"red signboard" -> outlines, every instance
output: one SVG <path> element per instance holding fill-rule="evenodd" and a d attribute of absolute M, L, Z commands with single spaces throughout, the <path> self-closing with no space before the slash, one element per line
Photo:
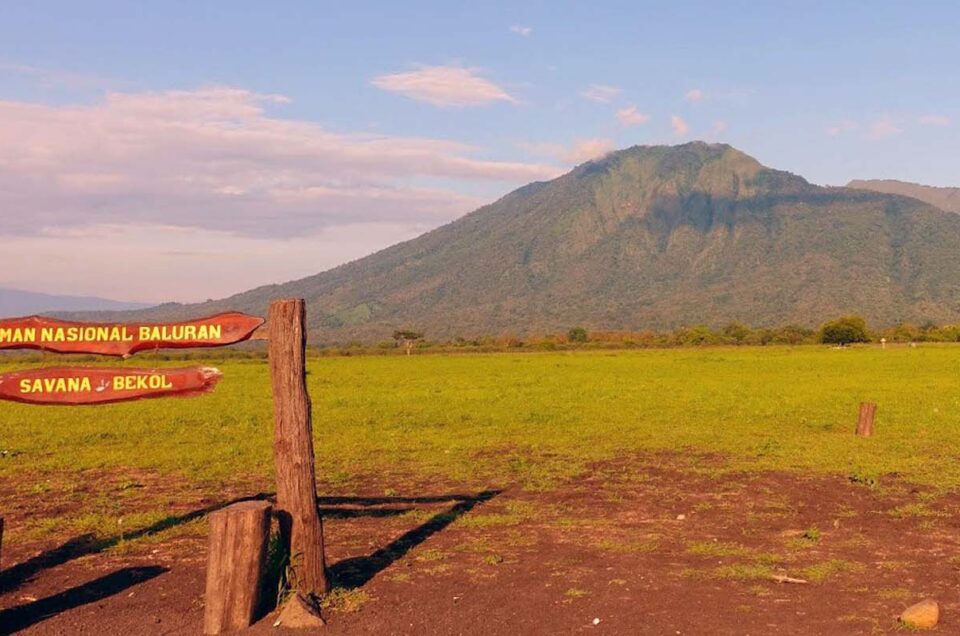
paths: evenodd
<path fill-rule="evenodd" d="M 0 399 L 33 404 L 66 405 L 100 404 L 150 398 L 200 395 L 211 391 L 222 376 L 220 370 L 209 367 L 151 369 L 131 368 L 48 368 L 27 370 L 0 374 Z"/>
<path fill-rule="evenodd" d="M 214 347 L 234 344 L 248 339 L 264 322 L 262 318 L 232 312 L 190 321 L 162 323 L 88 323 L 65 321 L 37 316 L 0 320 L 0 349 L 33 349 L 61 353 L 84 353 L 127 357 L 135 352 L 164 348 Z"/>

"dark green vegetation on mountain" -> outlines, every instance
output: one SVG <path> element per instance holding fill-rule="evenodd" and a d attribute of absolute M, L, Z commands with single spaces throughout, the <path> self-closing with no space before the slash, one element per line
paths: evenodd
<path fill-rule="evenodd" d="M 952 323 L 960 319 L 960 218 L 911 198 L 856 189 L 819 187 L 789 173 L 770 169 L 730 146 L 697 142 L 674 147 L 633 147 L 582 165 L 551 182 L 530 184 L 456 221 L 419 237 L 307 279 L 255 289 L 223 300 L 190 306 L 168 305 L 136 314 L 159 319 L 231 309 L 262 313 L 271 298 L 294 296 L 307 298 L 313 335 L 318 341 L 384 340 L 397 328 L 413 328 L 435 338 L 489 334 L 565 333 L 572 325 L 591 329 L 656 329 L 699 324 L 721 325 L 735 320 L 756 326 L 795 324 L 814 327 L 835 316 L 856 312 L 878 327 L 902 321 Z"/>
<path fill-rule="evenodd" d="M 930 204 L 948 212 L 960 213 L 960 188 L 936 187 L 894 180 L 853 180 L 846 187 L 911 197 Z"/>

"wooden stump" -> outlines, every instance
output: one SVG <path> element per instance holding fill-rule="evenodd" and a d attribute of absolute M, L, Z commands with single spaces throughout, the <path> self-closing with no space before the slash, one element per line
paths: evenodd
<path fill-rule="evenodd" d="M 868 437 L 872 436 L 875 415 L 877 407 L 876 403 L 862 402 L 860 406 L 859 418 L 856 430 L 856 435 L 862 437 Z"/>
<path fill-rule="evenodd" d="M 271 505 L 265 501 L 249 501 L 235 504 L 209 514 L 209 548 L 205 603 L 204 634 L 214 634 L 246 628 L 256 620 L 259 608 L 270 533 Z"/>
<path fill-rule="evenodd" d="M 272 381 L 275 419 L 274 454 L 277 487 L 276 506 L 282 542 L 289 552 L 295 590 L 304 595 L 324 595 L 327 590 L 322 523 L 318 513 L 310 399 L 307 391 L 305 363 L 306 351 L 305 303 L 302 299 L 274 301 L 269 309 L 269 357 Z"/>

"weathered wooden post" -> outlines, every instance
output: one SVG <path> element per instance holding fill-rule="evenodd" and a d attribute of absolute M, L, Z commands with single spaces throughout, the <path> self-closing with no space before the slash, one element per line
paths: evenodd
<path fill-rule="evenodd" d="M 877 407 L 876 403 L 865 402 L 860 403 L 860 410 L 858 422 L 856 430 L 856 435 L 862 437 L 868 437 L 872 436 L 875 415 Z"/>
<path fill-rule="evenodd" d="M 273 391 L 275 423 L 274 440 L 274 456 L 277 488 L 276 513 L 279 522 L 281 539 L 290 556 L 290 564 L 294 574 L 295 591 L 304 596 L 320 596 L 327 592 L 322 523 L 318 513 L 310 399 L 307 391 L 305 366 L 306 348 L 305 303 L 302 299 L 274 301 L 270 306 L 268 319 L 269 357 Z"/>
<path fill-rule="evenodd" d="M 4 518 L 0 515 L 0 570 L 2 570 L 2 544 L 4 525 Z"/>
<path fill-rule="evenodd" d="M 250 627 L 256 619 L 260 605 L 270 532 L 271 506 L 267 501 L 246 501 L 229 506 L 209 514 L 210 529 L 205 603 L 204 634 L 218 634 Z"/>

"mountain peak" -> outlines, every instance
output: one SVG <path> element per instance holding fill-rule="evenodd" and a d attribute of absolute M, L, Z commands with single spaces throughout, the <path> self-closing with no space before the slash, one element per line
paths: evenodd
<path fill-rule="evenodd" d="M 557 333 L 579 324 L 589 329 L 647 329 L 739 321 L 758 326 L 794 323 L 811 326 L 838 315 L 857 311 L 877 325 L 902 320 L 948 322 L 960 320 L 960 263 L 955 255 L 960 239 L 960 217 L 901 196 L 815 186 L 798 176 L 764 166 L 754 158 L 726 144 L 695 142 L 674 146 L 633 146 L 581 165 L 555 180 L 529 185 L 425 235 L 323 273 L 282 285 L 265 287 L 202 306 L 176 308 L 178 316 L 231 309 L 263 313 L 271 297 L 298 296 L 308 299 L 312 337 L 325 342 L 384 339 L 396 328 L 422 329 L 432 338 L 504 333 Z M 165 317 L 158 309 L 150 316 Z"/>
<path fill-rule="evenodd" d="M 569 178 L 590 182 L 600 197 L 612 196 L 616 199 L 639 198 L 650 203 L 656 198 L 704 195 L 720 199 L 742 199 L 772 192 L 800 192 L 814 187 L 800 177 L 786 172 L 769 169 L 751 156 L 727 144 L 695 141 L 679 145 L 633 146 L 581 165 L 560 179 Z"/>

